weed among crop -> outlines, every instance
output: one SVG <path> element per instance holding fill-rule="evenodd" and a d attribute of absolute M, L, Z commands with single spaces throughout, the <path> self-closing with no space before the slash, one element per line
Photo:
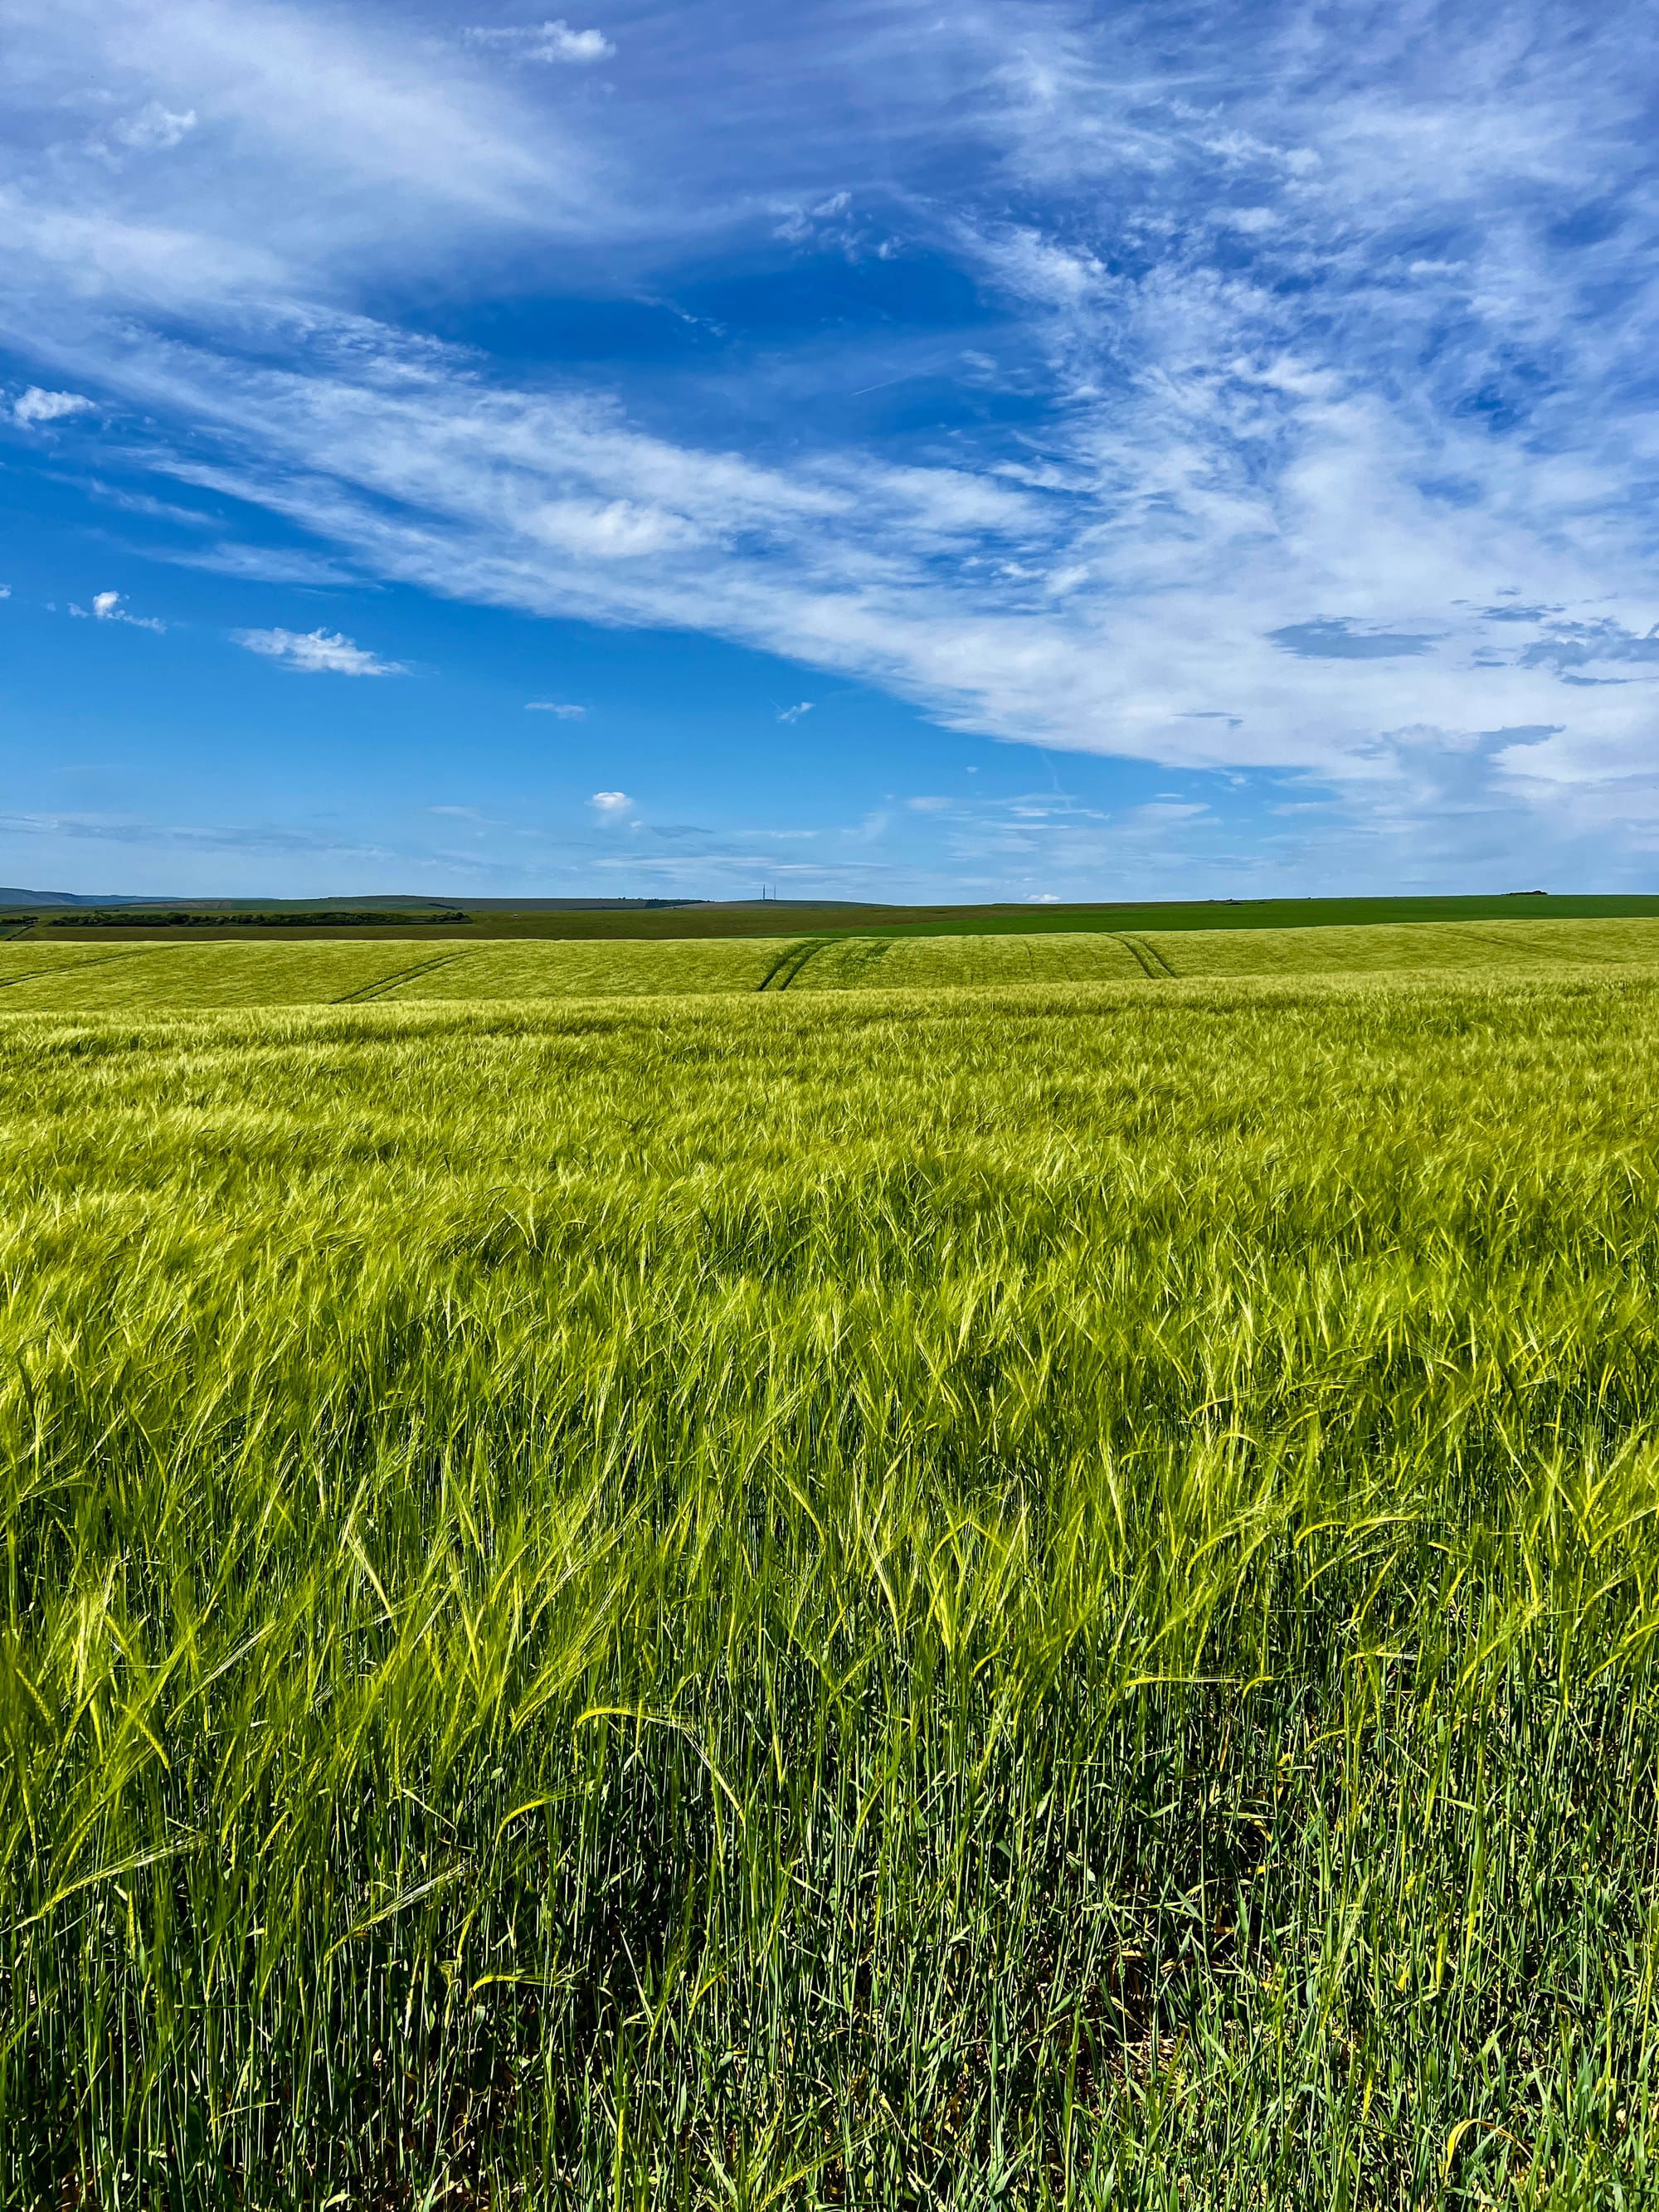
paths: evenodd
<path fill-rule="evenodd" d="M 0 1021 L 0 1429 L 6 1595 L 0 1689 L 0 2201 L 9 2206 L 1593 2206 L 1651 2202 L 1656 2185 L 1659 1553 L 1659 981 L 1632 969 L 1402 982 L 1052 983 L 939 997 L 826 991 L 475 1008 L 390 1002 L 165 1019 L 136 1008 Z M 169 949 L 167 959 L 422 956 L 392 945 Z"/>

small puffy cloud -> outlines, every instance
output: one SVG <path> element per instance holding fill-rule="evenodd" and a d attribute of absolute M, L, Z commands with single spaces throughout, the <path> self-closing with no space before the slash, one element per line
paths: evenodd
<path fill-rule="evenodd" d="M 340 634 L 319 629 L 304 635 L 279 628 L 246 629 L 233 633 L 234 641 L 248 650 L 280 661 L 301 673 L 335 673 L 351 676 L 387 676 L 406 672 L 401 664 L 383 659 Z"/>
<path fill-rule="evenodd" d="M 794 705 L 778 710 L 777 720 L 781 724 L 793 724 L 813 710 L 813 702 L 802 702 Z"/>
<path fill-rule="evenodd" d="M 581 720 L 586 718 L 587 708 L 578 703 L 556 702 L 549 700 L 533 700 L 526 703 L 526 710 L 548 713 L 561 720 Z"/>
<path fill-rule="evenodd" d="M 1261 236 L 1278 229 L 1281 225 L 1282 217 L 1271 208 L 1261 206 L 1243 206 L 1219 210 L 1211 217 L 1218 228 L 1229 228 L 1248 235 Z"/>
<path fill-rule="evenodd" d="M 106 590 L 94 594 L 90 611 L 71 602 L 70 611 L 72 617 L 119 623 L 161 634 L 165 632 L 166 624 L 158 618 L 137 617 L 121 606 L 122 594 L 113 590 Z"/>
<path fill-rule="evenodd" d="M 526 62 L 584 64 L 611 58 L 617 49 L 598 28 L 574 30 L 562 19 L 554 19 L 534 27 L 468 27 L 462 33 L 468 44 L 503 52 L 511 59 Z"/>
<path fill-rule="evenodd" d="M 453 817 L 473 821 L 482 819 L 478 810 L 471 806 L 453 805 L 434 805 L 428 807 L 427 811 L 434 816 Z"/>
<path fill-rule="evenodd" d="M 1026 902 L 1048 904 L 1059 902 L 1058 896 L 1051 891 L 1030 895 Z"/>
<path fill-rule="evenodd" d="M 904 802 L 910 811 L 924 813 L 943 812 L 951 802 L 943 796 L 925 795 L 910 798 Z"/>
<path fill-rule="evenodd" d="M 8 599 L 11 595 L 11 587 L 8 585 L 0 586 L 0 599 Z"/>
<path fill-rule="evenodd" d="M 137 113 L 115 127 L 112 136 L 123 145 L 137 151 L 166 151 L 178 145 L 196 125 L 197 117 L 193 109 L 175 113 L 154 100 Z"/>
<path fill-rule="evenodd" d="M 75 393 L 49 391 L 31 386 L 11 404 L 11 416 L 17 424 L 27 428 L 64 419 L 91 410 L 94 403 L 88 398 Z"/>
<path fill-rule="evenodd" d="M 620 791 L 603 791 L 593 793 L 589 802 L 603 820 L 620 820 L 630 811 L 634 803 L 629 795 Z"/>

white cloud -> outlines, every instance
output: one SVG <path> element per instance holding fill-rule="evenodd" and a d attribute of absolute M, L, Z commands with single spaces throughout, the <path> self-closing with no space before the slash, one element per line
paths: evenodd
<path fill-rule="evenodd" d="M 320 629 L 301 635 L 279 627 L 262 629 L 244 629 L 233 633 L 234 641 L 251 652 L 278 660 L 301 672 L 380 677 L 407 672 L 402 664 L 383 659 L 342 635 Z"/>
<path fill-rule="evenodd" d="M 601 560 L 635 559 L 696 545 L 705 534 L 696 520 L 661 503 L 620 497 L 600 501 L 589 498 L 550 498 L 522 519 L 528 535 L 556 551 Z"/>
<path fill-rule="evenodd" d="M 1007 289 L 1044 306 L 1077 308 L 1106 283 L 1107 270 L 1092 252 L 1066 248 L 1029 228 L 1015 227 L 974 237 L 969 243 L 978 257 Z"/>
<path fill-rule="evenodd" d="M 178 565 L 245 580 L 322 588 L 362 588 L 366 580 L 339 564 L 300 548 L 282 548 L 222 542 L 198 551 L 152 548 L 152 556 Z M 212 527 L 212 518 L 189 518 Z"/>
<path fill-rule="evenodd" d="M 325 837 L 279 825 L 228 824 L 209 825 L 164 824 L 119 815 L 41 813 L 0 814 L 0 832 L 40 837 L 94 841 L 139 848 L 150 845 L 171 855 L 195 852 L 209 855 L 233 850 L 287 860 L 310 855 L 325 855 L 337 860 L 377 861 L 408 859 L 380 846 Z"/>
<path fill-rule="evenodd" d="M 165 151 L 178 146 L 196 126 L 197 118 L 194 109 L 174 112 L 157 100 L 151 100 L 138 112 L 116 126 L 112 135 L 123 145 L 137 151 Z"/>
<path fill-rule="evenodd" d="M 468 27 L 461 33 L 468 44 L 498 50 L 520 61 L 544 63 L 588 64 L 611 58 L 617 49 L 599 29 L 574 30 L 562 20 L 550 20 L 535 27 Z"/>
<path fill-rule="evenodd" d="M 190 0 L 161 9 L 150 0 L 8 0 L 7 27 L 23 60 L 0 88 L 0 271 L 27 325 L 42 295 L 159 308 L 303 300 L 313 289 L 344 298 L 362 271 L 429 265 L 496 227 L 546 242 L 598 220 L 610 189 L 586 128 L 568 120 L 554 131 L 509 82 L 488 82 L 447 50 L 365 9 L 320 9 L 294 0 Z M 167 160 L 109 159 L 123 146 L 172 151 Z M 88 137 L 82 118 L 125 117 Z"/>
<path fill-rule="evenodd" d="M 94 403 L 84 396 L 70 392 L 51 391 L 31 386 L 13 403 L 10 410 L 14 421 L 22 427 L 32 427 L 77 416 L 91 410 Z"/>
<path fill-rule="evenodd" d="M 804 701 L 790 707 L 778 709 L 777 719 L 781 724 L 793 724 L 813 710 L 813 702 Z"/>
<path fill-rule="evenodd" d="M 0 586 L 0 599 L 6 599 L 10 598 L 12 594 L 11 588 L 9 585 Z"/>
<path fill-rule="evenodd" d="M 581 704 L 544 700 L 532 700 L 526 703 L 526 710 L 548 713 L 561 720 L 585 720 L 588 709 Z"/>
<path fill-rule="evenodd" d="M 166 632 L 166 623 L 158 618 L 137 617 L 121 606 L 122 594 L 113 590 L 104 590 L 94 596 L 90 611 L 71 602 L 69 612 L 78 618 L 120 623 L 160 634 Z"/>
<path fill-rule="evenodd" d="M 909 798 L 904 803 L 910 811 L 920 813 L 934 813 L 945 811 L 950 805 L 950 800 L 943 796 L 924 795 Z"/>
<path fill-rule="evenodd" d="M 1123 834 L 1135 836 L 1156 835 L 1206 817 L 1210 810 L 1203 803 L 1163 800 L 1154 800 L 1131 810 L 1125 819 Z"/>
<path fill-rule="evenodd" d="M 629 795 L 620 791 L 603 791 L 593 793 L 589 802 L 603 820 L 619 820 L 630 812 L 634 804 Z"/>

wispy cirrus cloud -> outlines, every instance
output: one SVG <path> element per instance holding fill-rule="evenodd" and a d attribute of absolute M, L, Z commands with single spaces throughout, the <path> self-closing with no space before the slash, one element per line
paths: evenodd
<path fill-rule="evenodd" d="M 372 581 L 336 561 L 301 547 L 283 547 L 222 542 L 203 548 L 151 548 L 149 557 L 235 579 L 322 589 L 362 589 Z"/>
<path fill-rule="evenodd" d="M 183 308 L 331 289 L 340 271 L 427 262 L 497 226 L 545 238 L 593 219 L 605 195 L 575 134 L 551 137 L 506 84 L 489 85 L 456 54 L 348 10 L 325 12 L 295 0 L 199 0 L 159 13 L 151 0 L 14 0 L 8 25 L 27 67 L 16 74 L 7 154 L 0 161 L 0 204 L 7 222 L 0 259 L 34 297 L 64 277 L 83 304 L 124 300 Z M 167 160 L 109 161 L 111 107 L 124 114 L 131 153 L 165 151 Z"/>
<path fill-rule="evenodd" d="M 346 550 L 366 572 L 527 611 L 708 630 L 890 685 L 961 726 L 1064 747 L 1215 765 L 1370 768 L 1389 725 L 1492 727 L 1555 720 L 1560 684 L 1515 624 L 1492 631 L 1478 611 L 1504 571 L 1547 582 L 1550 605 L 1584 599 L 1597 573 L 1593 543 L 1575 550 L 1517 520 L 1496 535 L 1488 508 L 1447 510 L 1389 459 L 1379 411 L 1356 400 L 1306 402 L 1298 412 L 1297 464 L 1269 512 L 1260 492 L 1135 495 L 1133 532 L 1104 510 L 1097 488 L 1043 497 L 959 471 L 830 453 L 793 466 L 674 444 L 634 428 L 613 404 L 482 386 L 465 361 L 358 331 L 349 374 L 326 328 L 306 377 L 222 362 L 175 346 L 128 353 L 123 372 L 143 398 L 188 381 L 207 416 L 234 427 L 244 459 L 211 462 L 156 455 L 185 480 L 258 502 Z M 1379 715 L 1374 660 L 1389 659 L 1389 712 Z M 1296 601 L 1327 610 L 1343 594 L 1356 612 L 1294 615 Z M 1408 621 L 1378 619 L 1383 589 Z M 1469 452 L 1500 480 L 1512 462 Z M 1470 659 L 1496 636 L 1493 656 L 1476 671 Z"/>
<path fill-rule="evenodd" d="M 344 837 L 323 836 L 280 824 L 204 824 L 173 823 L 130 816 L 39 811 L 0 814 L 0 833 L 152 848 L 160 852 L 319 856 L 366 861 L 390 860 L 398 856 L 389 848 Z"/>

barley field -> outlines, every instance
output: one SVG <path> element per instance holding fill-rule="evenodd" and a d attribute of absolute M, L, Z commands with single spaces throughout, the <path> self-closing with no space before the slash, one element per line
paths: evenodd
<path fill-rule="evenodd" d="M 25 975 L 23 948 L 0 952 L 0 1498 L 6 1580 L 0 1718 L 0 2203 L 27 2208 L 605 2207 L 1604 2208 L 1659 2198 L 1659 951 L 1644 923 L 1425 928 L 1384 965 L 1326 931 L 1253 932 L 1249 952 L 1144 938 L 1011 952 L 1007 939 L 904 942 L 859 963 L 842 940 L 702 942 L 599 995 L 600 945 L 475 947 L 420 975 L 410 945 L 176 946 Z"/>
<path fill-rule="evenodd" d="M 1492 921 L 1201 931 L 1064 932 L 902 937 L 890 934 L 441 943 L 307 941 L 228 945 L 158 941 L 84 947 L 46 943 L 0 946 L 0 1008 L 7 1012 L 151 1011 L 362 1003 L 373 999 L 453 1002 L 860 990 L 917 991 L 1234 976 L 1516 971 L 1659 963 L 1659 920 Z"/>

